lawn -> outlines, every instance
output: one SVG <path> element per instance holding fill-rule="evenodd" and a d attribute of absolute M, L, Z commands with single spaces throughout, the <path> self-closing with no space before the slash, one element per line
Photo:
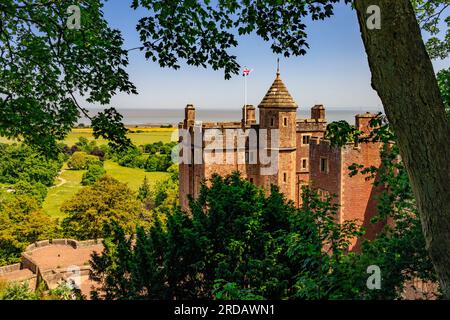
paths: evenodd
<path fill-rule="evenodd" d="M 64 218 L 64 213 L 61 213 L 60 210 L 61 205 L 66 201 L 71 199 L 82 187 L 81 183 L 80 185 L 82 175 L 84 171 L 65 170 L 59 177 L 67 181 L 59 186 L 51 187 L 48 191 L 47 196 L 43 204 L 43 209 L 46 213 L 55 218 Z M 62 181 L 56 181 L 55 184 L 58 185 Z"/>
<path fill-rule="evenodd" d="M 59 179 L 55 183 L 56 186 L 49 189 L 47 197 L 43 205 L 43 210 L 51 216 L 55 218 L 63 219 L 66 215 L 60 211 L 60 208 L 65 201 L 69 200 L 83 187 L 81 184 L 81 179 L 84 171 L 64 170 Z M 127 183 L 132 190 L 137 191 L 145 176 L 147 176 L 148 181 L 151 186 L 155 184 L 159 181 L 165 180 L 169 177 L 169 173 L 159 172 L 146 172 L 141 169 L 130 168 L 122 167 L 112 161 L 105 161 L 104 166 L 107 173 L 116 179 L 122 182 Z"/>
<path fill-rule="evenodd" d="M 127 183 L 129 187 L 133 190 L 137 191 L 139 187 L 142 183 L 146 175 L 148 180 L 150 186 L 154 185 L 158 181 L 164 180 L 169 178 L 169 174 L 164 172 L 146 172 L 142 169 L 130 168 L 123 167 L 112 161 L 105 161 L 104 166 L 107 173 L 119 181 Z"/>

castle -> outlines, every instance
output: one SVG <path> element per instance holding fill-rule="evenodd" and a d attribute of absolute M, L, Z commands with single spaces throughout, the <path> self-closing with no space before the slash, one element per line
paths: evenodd
<path fill-rule="evenodd" d="M 302 204 L 302 186 L 308 186 L 323 195 L 335 196 L 333 201 L 339 205 L 338 221 L 357 220 L 366 227 L 366 236 L 371 238 L 379 231 L 380 225 L 374 225 L 369 222 L 376 213 L 376 196 L 379 191 L 362 175 L 351 176 L 348 167 L 355 163 L 365 166 L 379 167 L 381 163 L 380 154 L 381 143 L 352 143 L 340 147 L 331 145 L 324 137 L 327 125 L 324 105 L 316 105 L 311 108 L 311 117 L 307 119 L 297 119 L 296 112 L 298 107 L 281 78 L 278 69 L 276 78 L 259 105 L 259 124 L 256 119 L 256 108 L 251 105 L 244 105 L 242 115 L 242 120 L 238 122 L 198 122 L 195 118 L 195 109 L 193 105 L 186 105 L 184 121 L 179 124 L 180 142 L 184 145 L 182 153 L 185 160 L 199 159 L 200 161 L 181 161 L 179 165 L 180 203 L 184 209 L 188 209 L 188 194 L 197 198 L 202 181 L 206 181 L 215 173 L 224 176 L 238 170 L 243 177 L 269 192 L 271 184 L 277 185 L 286 198 L 293 201 L 298 208 Z M 367 134 L 370 129 L 369 122 L 375 115 L 368 113 L 355 116 L 356 128 Z M 275 156 L 276 170 L 271 172 L 267 170 L 268 166 L 256 149 L 265 150 L 270 158 Z M 256 147 L 252 147 L 249 142 L 252 135 L 256 140 Z M 269 139 L 270 143 L 262 142 L 262 138 Z"/>

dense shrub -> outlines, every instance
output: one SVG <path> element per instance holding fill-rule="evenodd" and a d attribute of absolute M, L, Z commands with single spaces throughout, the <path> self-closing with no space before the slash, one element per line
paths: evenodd
<path fill-rule="evenodd" d="M 122 166 L 134 168 L 142 168 L 149 172 L 166 172 L 168 168 L 172 165 L 171 156 L 172 150 L 176 143 L 177 142 L 173 142 L 165 144 L 162 142 L 155 142 L 155 143 L 143 145 L 138 148 L 134 146 L 122 151 L 111 154 L 111 159 Z"/>
<path fill-rule="evenodd" d="M 37 300 L 38 296 L 32 291 L 30 289 L 29 283 L 26 282 L 22 283 L 17 282 L 13 282 L 13 283 L 6 284 L 3 288 L 0 288 L 0 300 Z"/>
<path fill-rule="evenodd" d="M 176 144 L 177 146 L 177 142 L 172 142 L 164 144 L 164 143 L 160 141 L 150 144 L 145 144 L 143 147 L 144 153 L 154 154 L 158 153 L 165 154 L 171 154 L 171 151 Z"/>
<path fill-rule="evenodd" d="M 102 255 L 94 255 L 92 262 L 93 279 L 109 279 L 98 292 L 99 296 L 108 299 L 139 298 L 158 299 L 210 299 L 216 296 L 224 297 L 230 294 L 230 288 L 237 289 L 234 298 L 241 297 L 282 299 L 291 297 L 301 289 L 299 281 L 301 276 L 308 273 L 318 279 L 320 274 L 331 272 L 335 262 L 346 254 L 349 243 L 348 239 L 360 233 L 351 221 L 340 225 L 334 220 L 338 208 L 329 201 L 321 202 L 318 196 L 312 196 L 308 206 L 299 211 L 280 194 L 277 188 L 272 188 L 271 194 L 266 198 L 264 191 L 235 174 L 227 178 L 213 177 L 209 187 L 204 185 L 197 200 L 191 202 L 189 214 L 172 207 L 166 223 L 157 220 L 150 230 L 138 230 L 135 241 L 128 240 L 123 236 L 127 233 L 113 227 L 111 235 L 105 242 L 105 250 Z M 162 187 L 161 194 L 156 194 L 155 200 L 159 202 L 169 197 Z M 324 244 L 329 246 L 333 256 L 322 250 Z"/>
<path fill-rule="evenodd" d="M 45 186 L 41 183 L 40 182 L 32 183 L 25 181 L 21 180 L 14 185 L 14 191 L 15 195 L 31 196 L 37 200 L 39 204 L 43 203 L 47 195 L 47 187 Z"/>
<path fill-rule="evenodd" d="M 47 215 L 41 211 L 39 203 L 34 197 L 21 194 L 10 193 L 0 190 L 0 265 L 15 263 L 19 261 L 21 252 L 31 243 L 36 241 L 54 238 L 59 236 L 56 222 Z"/>
<path fill-rule="evenodd" d="M 145 170 L 149 172 L 166 172 L 168 168 L 172 165 L 171 156 L 166 154 L 155 154 L 149 156 L 145 165 Z"/>
<path fill-rule="evenodd" d="M 94 165 L 103 166 L 103 162 L 96 156 L 91 155 L 87 154 L 84 152 L 77 151 L 72 155 L 67 164 L 68 168 L 74 170 L 82 170 L 87 169 L 89 165 Z"/>
<path fill-rule="evenodd" d="M 87 171 L 83 174 L 81 184 L 85 186 L 92 185 L 100 178 L 106 174 L 106 173 L 105 169 L 101 166 L 94 164 L 92 164 L 88 166 Z"/>
<path fill-rule="evenodd" d="M 139 149 L 134 146 L 133 146 L 131 147 L 130 147 L 125 150 L 113 153 L 111 157 L 113 161 L 117 162 L 120 165 L 126 167 L 134 168 L 139 167 L 136 159 L 142 155 L 142 153 Z"/>
<path fill-rule="evenodd" d="M 136 226 L 147 226 L 151 218 L 143 211 L 141 203 L 136 198 L 135 193 L 130 190 L 126 184 L 122 183 L 111 177 L 105 175 L 99 179 L 91 186 L 86 187 L 82 189 L 71 199 L 64 203 L 61 209 L 68 217 L 62 221 L 63 232 L 66 237 L 72 237 L 80 240 L 100 238 L 104 237 L 104 226 L 115 222 L 123 228 L 129 233 L 133 233 Z"/>
<path fill-rule="evenodd" d="M 48 158 L 32 150 L 31 148 L 24 145 L 15 145 L 0 144 L 0 183 L 9 183 L 14 184 L 21 180 L 33 183 L 40 183 L 48 187 L 54 184 L 54 180 L 63 164 L 63 157 L 52 158 Z"/>
<path fill-rule="evenodd" d="M 78 149 L 79 150 L 87 153 L 91 153 L 91 152 L 96 146 L 96 142 L 95 140 L 89 141 L 87 138 L 83 137 L 79 137 L 78 141 L 75 144 L 75 145 Z"/>

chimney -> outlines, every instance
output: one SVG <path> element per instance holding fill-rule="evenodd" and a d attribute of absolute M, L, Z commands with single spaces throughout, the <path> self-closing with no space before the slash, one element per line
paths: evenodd
<path fill-rule="evenodd" d="M 188 104 L 185 108 L 185 112 L 184 127 L 186 128 L 194 126 L 195 122 L 195 108 L 193 104 Z"/>
<path fill-rule="evenodd" d="M 252 105 L 247 105 L 243 107 L 242 112 L 242 123 L 244 126 L 244 120 L 245 122 L 245 126 L 251 126 L 252 124 L 256 124 L 256 108 Z"/>
<path fill-rule="evenodd" d="M 370 126 L 370 121 L 378 116 L 369 112 L 367 112 L 363 114 L 357 114 L 355 117 L 355 123 L 357 130 L 361 131 L 365 134 L 369 134 L 372 130 Z"/>
<path fill-rule="evenodd" d="M 315 105 L 315 106 L 311 108 L 311 119 L 322 120 L 326 119 L 325 118 L 325 109 L 323 105 Z"/>

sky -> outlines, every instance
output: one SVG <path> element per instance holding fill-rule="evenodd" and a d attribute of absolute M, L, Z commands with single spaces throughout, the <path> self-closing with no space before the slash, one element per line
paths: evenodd
<path fill-rule="evenodd" d="M 248 104 L 258 105 L 269 88 L 275 77 L 277 57 L 280 58 L 281 77 L 300 108 L 308 109 L 315 104 L 323 104 L 330 109 L 348 109 L 361 111 L 382 109 L 382 104 L 377 94 L 370 86 L 370 72 L 359 30 L 356 14 L 349 6 L 339 5 L 335 7 L 335 16 L 324 21 L 306 23 L 310 48 L 306 56 L 285 58 L 272 53 L 268 42 L 264 42 L 256 34 L 238 38 L 239 46 L 231 52 L 236 55 L 241 66 L 246 66 L 253 70 L 247 81 L 248 93 L 247 100 Z M 179 109 L 190 103 L 200 109 L 239 110 L 244 103 L 244 86 L 243 77 L 239 75 L 233 76 L 231 80 L 225 80 L 223 71 L 188 66 L 182 63 L 180 69 L 176 70 L 161 67 L 156 63 L 146 60 L 142 52 L 135 50 L 130 52 L 128 71 L 131 80 L 137 87 L 139 95 L 119 94 L 113 98 L 110 105 L 120 109 Z M 124 47 L 128 49 L 140 46 L 139 36 L 135 28 L 138 20 L 146 14 L 145 9 L 136 11 L 130 8 L 131 0 L 109 0 L 104 7 L 105 17 L 112 27 L 120 30 L 125 40 Z M 449 66 L 449 60 L 433 62 L 436 70 Z"/>

